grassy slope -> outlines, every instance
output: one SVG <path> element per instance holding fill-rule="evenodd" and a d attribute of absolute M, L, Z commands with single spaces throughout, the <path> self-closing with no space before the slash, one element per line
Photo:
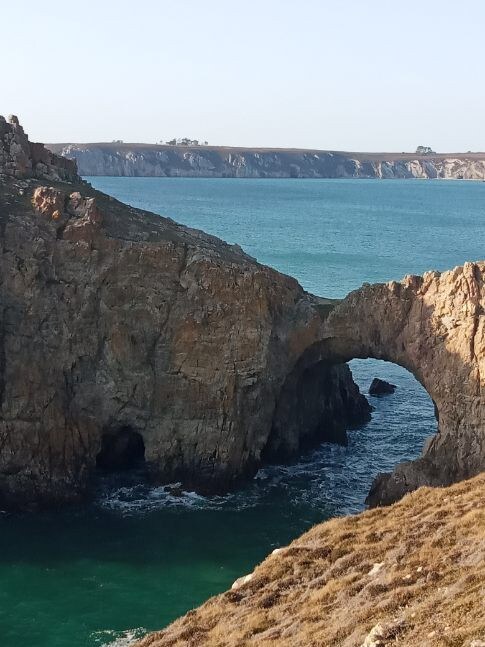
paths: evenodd
<path fill-rule="evenodd" d="M 147 636 L 137 647 L 228 646 L 272 645 L 280 647 L 350 647 L 388 645 L 404 647 L 469 647 L 473 640 L 485 640 L 485 473 L 473 479 L 445 489 L 422 488 L 391 507 L 371 510 L 358 515 L 334 519 L 315 527 L 287 547 L 269 557 L 256 568 L 249 581 L 230 591 L 211 599 L 198 609 L 190 612 L 163 631 Z"/>

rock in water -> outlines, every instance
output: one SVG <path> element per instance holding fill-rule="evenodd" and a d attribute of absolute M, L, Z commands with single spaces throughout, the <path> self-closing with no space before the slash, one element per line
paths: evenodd
<path fill-rule="evenodd" d="M 390 394 L 394 393 L 397 387 L 394 385 L 384 380 L 377 378 L 377 377 L 373 379 L 371 384 L 369 388 L 369 395 L 376 396 Z"/>

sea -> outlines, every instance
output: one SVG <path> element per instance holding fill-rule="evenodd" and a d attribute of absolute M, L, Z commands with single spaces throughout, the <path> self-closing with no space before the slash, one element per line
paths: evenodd
<path fill-rule="evenodd" d="M 375 360 L 355 360 L 349 363 L 357 383 L 365 395 L 374 376 L 398 385 L 394 395 L 368 398 L 374 408 L 371 422 L 349 432 L 349 446 L 322 444 L 290 464 L 265 467 L 240 490 L 223 496 L 204 497 L 188 491 L 180 496 L 174 489 L 102 479 L 94 501 L 49 512 L 22 514 L 0 513 L 0 644 L 4 647 L 94 647 L 127 645 L 150 630 L 158 629 L 211 596 L 228 588 L 236 578 L 247 573 L 273 549 L 284 545 L 315 524 L 337 515 L 357 513 L 365 508 L 364 499 L 375 475 L 419 454 L 426 438 L 437 432 L 431 399 L 410 373 L 397 365 Z M 366 282 L 383 282 L 430 270 L 444 270 L 485 256 L 485 183 L 464 181 L 331 179 L 312 180 L 86 177 L 93 186 L 123 201 L 237 243 L 260 262 L 296 277 L 305 289 L 320 296 L 339 298 Z"/>

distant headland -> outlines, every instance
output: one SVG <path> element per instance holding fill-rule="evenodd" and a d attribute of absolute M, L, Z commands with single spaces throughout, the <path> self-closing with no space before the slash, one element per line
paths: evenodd
<path fill-rule="evenodd" d="M 120 140 L 108 143 L 69 143 L 47 144 L 48 148 L 54 153 L 76 160 L 80 174 L 84 176 L 170 177 L 268 178 L 364 178 L 401 179 L 408 178 L 485 180 L 485 152 L 449 153 L 440 154 L 425 146 L 421 146 L 413 153 L 348 152 L 282 148 L 250 148 L 201 145 L 195 140 L 186 139 L 159 144 L 125 143 Z"/>

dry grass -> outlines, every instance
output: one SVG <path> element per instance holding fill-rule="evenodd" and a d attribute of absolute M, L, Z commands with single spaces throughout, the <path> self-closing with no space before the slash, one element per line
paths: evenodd
<path fill-rule="evenodd" d="M 252 579 L 238 588 L 213 598 L 163 630 L 146 636 L 136 647 L 248 647 L 253 645 L 287 647 L 358 647 L 362 645 L 397 645 L 404 647 L 469 647 L 474 640 L 485 640 L 485 473 L 475 478 L 446 489 L 421 488 L 391 507 L 371 510 L 359 515 L 335 519 L 317 526 L 284 549 L 268 558 L 255 569 Z"/>

